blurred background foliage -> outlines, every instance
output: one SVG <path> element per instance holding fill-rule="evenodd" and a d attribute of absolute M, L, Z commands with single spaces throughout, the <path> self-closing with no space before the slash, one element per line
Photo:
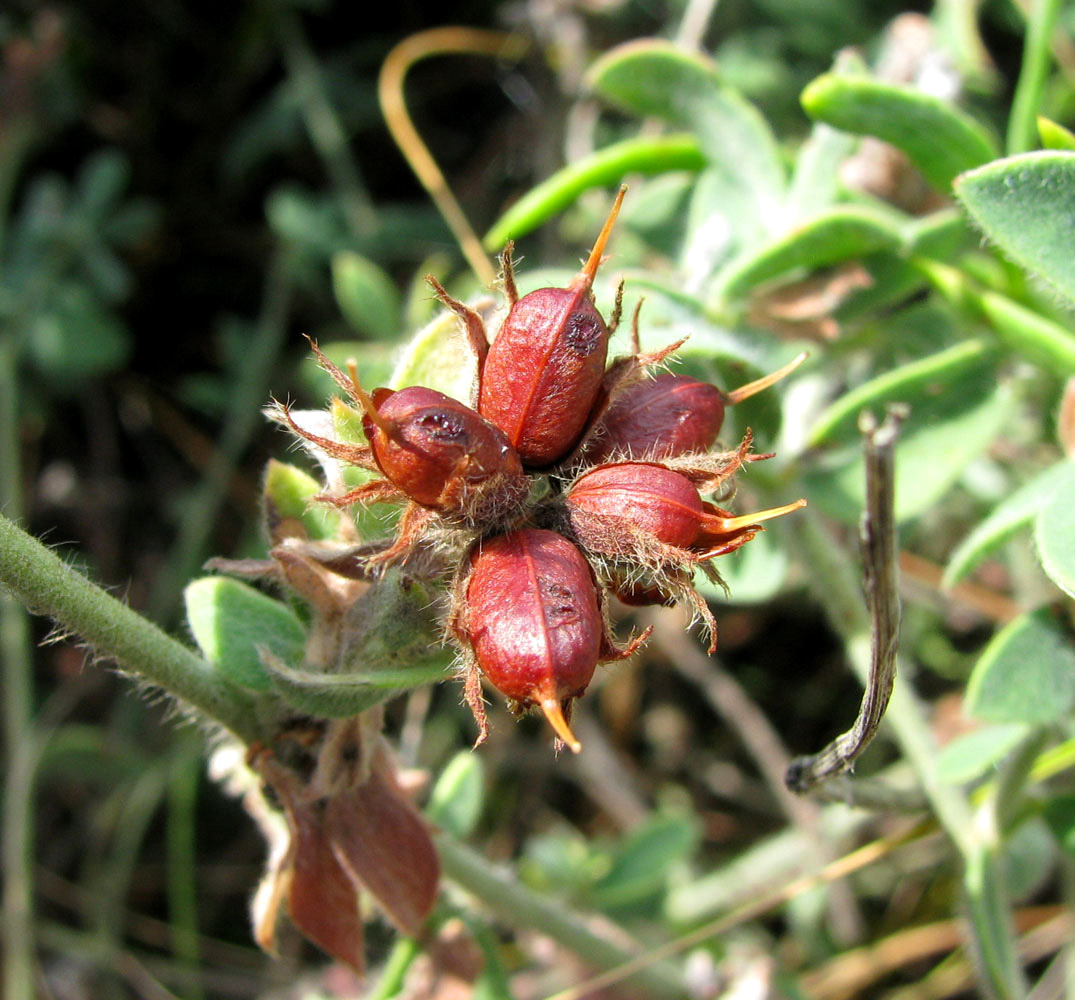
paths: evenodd
<path fill-rule="evenodd" d="M 518 62 L 463 56 L 420 62 L 407 77 L 408 108 L 477 232 L 486 233 L 521 196 L 568 164 L 646 130 L 680 91 L 638 84 L 598 58 L 628 40 L 657 36 L 713 55 L 724 87 L 755 104 L 768 126 L 746 154 L 806 184 L 790 192 L 804 218 L 848 200 L 835 165 L 852 151 L 845 133 L 818 134 L 799 97 L 845 47 L 844 71 L 914 54 L 888 27 L 908 6 L 874 0 L 725 0 L 721 3 L 551 0 L 359 7 L 325 0 L 209 4 L 11 3 L 0 14 L 0 405 L 6 409 L 1 504 L 156 621 L 178 630 L 181 589 L 208 556 L 259 554 L 258 500 L 265 463 L 289 444 L 260 414 L 271 393 L 317 407 L 330 391 L 300 334 L 315 336 L 334 357 L 354 352 L 373 383 L 390 372 L 393 348 L 435 311 L 421 277 L 432 270 L 459 295 L 479 288 L 449 230 L 388 134 L 376 100 L 377 73 L 391 47 L 414 32 L 448 23 L 517 31 L 533 42 Z M 783 398 L 753 400 L 737 418 L 783 454 L 755 478 L 764 497 L 805 495 L 830 518 L 834 552 L 854 551 L 857 398 L 817 419 L 825 404 L 864 384 L 868 403 L 914 394 L 922 419 L 904 493 L 905 661 L 940 743 L 971 726 L 960 707 L 971 670 L 1000 626 L 1033 608 L 989 655 L 1004 666 L 1055 655 L 1030 707 L 1012 707 L 985 678 L 970 693 L 989 722 L 944 757 L 942 780 L 969 787 L 1014 753 L 1048 779 L 1071 765 L 1036 756 L 1070 738 L 1070 609 L 1041 571 L 1025 525 L 1069 518 L 1061 500 L 1043 515 L 1040 491 L 985 528 L 951 579 L 979 570 L 956 596 L 938 590 L 943 567 L 961 539 L 1061 454 L 1063 365 L 975 346 L 968 297 L 984 287 L 1071 331 L 1069 304 L 990 251 L 946 209 L 948 191 L 914 183 L 897 210 L 877 196 L 852 201 L 869 212 L 820 237 L 821 255 L 779 256 L 717 176 L 673 169 L 633 188 L 615 249 L 631 294 L 646 293 L 643 344 L 655 346 L 692 332 L 684 367 L 731 388 L 786 359 L 807 340 L 815 357 Z M 731 601 L 718 591 L 721 652 L 710 665 L 674 626 L 645 656 L 607 672 L 577 718 L 584 755 L 557 761 L 535 719 L 516 726 L 498 712 L 494 736 L 476 758 L 455 758 L 473 736 L 456 687 L 423 688 L 391 707 L 391 726 L 404 764 L 443 774 L 430 809 L 437 822 L 497 860 L 515 859 L 521 881 L 579 911 L 604 913 L 654 948 L 900 824 L 923 803 L 896 741 L 881 740 L 861 769 L 889 780 L 876 812 L 789 798 L 779 785 L 786 754 L 816 750 L 855 716 L 860 691 L 845 666 L 846 639 L 802 585 L 817 565 L 782 525 L 730 573 Z M 8 772 L 4 838 L 33 835 L 39 995 L 58 998 L 351 996 L 360 989 L 293 938 L 274 962 L 252 947 L 246 903 L 263 867 L 264 844 L 237 803 L 203 778 L 203 741 L 121 677 L 83 667 L 81 651 L 64 643 L 33 648 L 33 692 L 16 684 L 20 614 L 5 605 Z M 974 967 L 990 961 L 961 949 L 957 921 L 969 860 L 930 827 L 856 878 L 807 892 L 691 952 L 685 971 L 693 994 L 824 998 L 974 996 Z M 1030 788 L 1001 839 L 1011 913 L 1030 969 L 1063 978 L 1064 900 L 1072 897 L 1072 784 L 1035 788 L 1019 766 L 1013 779 Z M 1021 68 L 1026 10 L 1012 2 L 918 4 L 946 78 L 998 156 Z M 539 934 L 475 922 L 472 931 L 492 960 L 476 995 L 542 997 L 594 971 Z M 597 190 L 520 238 L 524 291 L 556 268 L 573 270 L 608 202 Z M 1055 53 L 1037 111 L 1064 125 L 1075 119 L 1074 7 L 1059 4 Z M 832 279 L 782 300 L 754 291 L 807 265 Z M 810 90 L 814 119 L 838 119 L 841 92 Z M 403 961 L 387 930 L 372 927 L 371 961 Z M 953 275 L 908 267 L 910 253 L 960 264 Z M 718 213 L 733 231 L 720 256 L 707 241 Z M 39 754 L 28 771 L 11 765 L 21 738 Z M 424 989 L 413 975 L 408 996 L 450 996 L 444 983 Z M 839 264 L 866 259 L 867 284 Z M 896 368 L 904 374 L 893 388 L 872 381 Z M 706 139 L 690 116 L 674 125 Z M 790 233 L 790 214 L 766 235 Z"/>

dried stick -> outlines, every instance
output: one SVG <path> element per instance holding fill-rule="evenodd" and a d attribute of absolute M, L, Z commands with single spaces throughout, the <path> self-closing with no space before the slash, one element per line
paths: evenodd
<path fill-rule="evenodd" d="M 880 426 L 870 412 L 860 415 L 859 426 L 865 438 L 866 504 L 860 528 L 865 595 L 871 623 L 871 661 L 866 687 L 854 726 L 818 753 L 794 759 L 785 774 L 785 784 L 795 792 L 802 793 L 825 780 L 848 770 L 873 739 L 889 702 L 895 677 L 900 617 L 896 531 L 894 515 L 894 448 L 907 408 L 891 407 Z"/>

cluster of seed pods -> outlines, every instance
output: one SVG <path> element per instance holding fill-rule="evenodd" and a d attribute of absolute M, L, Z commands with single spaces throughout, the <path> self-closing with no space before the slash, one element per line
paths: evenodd
<path fill-rule="evenodd" d="M 638 311 L 633 324 L 633 353 L 608 364 L 609 339 L 619 320 L 619 299 L 608 324 L 594 305 L 592 286 L 625 191 L 622 187 L 588 260 L 570 285 L 517 295 L 509 245 L 502 258 L 509 311 L 490 344 L 481 317 L 429 279 L 439 298 L 463 320 L 479 374 L 469 405 L 424 387 L 365 392 L 353 368 L 345 374 L 316 350 L 322 364 L 361 411 L 368 447 L 316 437 L 291 421 L 294 430 L 338 459 L 379 472 L 383 476 L 328 501 L 338 506 L 393 500 L 406 502 L 397 537 L 369 560 L 372 565 L 404 560 L 432 539 L 450 555 L 451 603 L 446 626 L 463 651 L 466 699 L 480 725 L 479 743 L 487 731 L 479 676 L 503 693 L 516 714 L 537 705 L 568 748 L 581 749 L 569 726 L 571 705 L 587 688 L 598 664 L 629 656 L 647 636 L 618 647 L 608 626 L 608 594 L 633 604 L 685 603 L 708 627 L 713 648 L 717 628 L 707 605 L 691 584 L 696 567 L 719 580 L 710 560 L 739 548 L 761 530 L 761 522 L 799 508 L 805 501 L 737 517 L 702 497 L 729 494 L 732 477 L 747 462 L 766 457 L 750 454 L 750 435 L 733 451 L 714 450 L 728 404 L 737 403 L 782 377 L 801 360 L 730 394 L 685 375 L 652 372 L 677 346 L 646 356 L 638 347 Z"/>

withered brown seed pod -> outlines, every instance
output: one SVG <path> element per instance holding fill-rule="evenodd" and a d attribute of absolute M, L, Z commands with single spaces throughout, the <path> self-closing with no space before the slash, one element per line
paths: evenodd
<path fill-rule="evenodd" d="M 571 699 L 583 694 L 601 657 L 604 623 L 595 582 L 588 564 L 577 547 L 561 535 L 550 530 L 526 528 L 484 540 L 472 553 L 465 608 L 459 626 L 473 650 L 479 669 L 493 685 L 521 708 L 538 705 L 562 740 L 577 752 L 580 746 L 566 723 L 564 711 Z"/>
<path fill-rule="evenodd" d="M 525 495 L 525 480 L 520 459 L 503 432 L 472 409 L 438 391 L 422 387 L 410 387 L 397 391 L 377 389 L 367 403 L 363 423 L 376 462 L 387 479 L 420 505 L 445 514 L 465 514 L 468 497 L 477 486 L 497 476 L 503 477 L 520 497 Z"/>
<path fill-rule="evenodd" d="M 567 455 L 581 436 L 600 388 L 607 358 L 609 328 L 592 302 L 592 285 L 625 190 L 621 190 L 585 266 L 567 288 L 542 288 L 515 301 L 488 351 L 482 374 L 479 411 L 504 430 L 527 466 L 549 466 Z"/>

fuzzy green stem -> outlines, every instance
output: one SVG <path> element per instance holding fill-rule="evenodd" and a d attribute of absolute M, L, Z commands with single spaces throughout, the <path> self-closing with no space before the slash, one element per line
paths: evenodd
<path fill-rule="evenodd" d="M 1037 120 L 1051 60 L 1050 44 L 1061 8 L 1061 0 L 1035 0 L 1030 7 L 1020 73 L 1013 99 L 1008 125 L 1006 148 L 1009 155 L 1029 151 L 1037 146 Z"/>
<path fill-rule="evenodd" d="M 637 958 L 640 946 L 611 924 L 604 923 L 613 933 L 601 932 L 599 923 L 581 918 L 561 902 L 544 897 L 524 886 L 506 871 L 491 864 L 488 859 L 442 832 L 435 840 L 446 877 L 478 899 L 497 916 L 514 926 L 534 929 L 545 934 L 595 967 L 604 970 L 613 969 Z M 670 966 L 659 964 L 637 972 L 629 981 L 641 994 L 659 1000 L 684 997 L 687 991 L 679 974 Z M 616 941 L 614 934 L 624 939 Z"/>
<path fill-rule="evenodd" d="M 166 622 L 173 616 L 180 589 L 193 577 L 209 554 L 206 549 L 219 510 L 227 494 L 228 484 L 237 463 L 262 420 L 262 406 L 269 394 L 269 373 L 279 354 L 286 334 L 292 287 L 291 269 L 286 250 L 277 250 L 266 273 L 262 307 L 253 340 L 244 355 L 244 361 L 232 390 L 225 425 L 217 446 L 189 502 L 184 508 L 184 516 L 164 570 L 158 576 L 148 601 L 147 616 L 155 621 Z"/>
<path fill-rule="evenodd" d="M 35 741 L 33 737 L 33 695 L 29 621 L 23 608 L 13 599 L 0 592 L 0 661 L 2 665 L 5 760 L 2 841 L 4 880 L 2 904 L 3 932 L 3 996 L 12 1000 L 29 1000 L 34 994 L 33 871 Z M 18 422 L 17 350 L 14 335 L 6 331 L 0 333 L 0 510 L 19 517 L 22 506 L 22 484 Z"/>
<path fill-rule="evenodd" d="M 116 660 L 125 670 L 173 695 L 211 721 L 219 723 L 247 744 L 261 737 L 251 696 L 220 677 L 209 663 L 63 562 L 57 555 L 21 529 L 8 518 L 0 514 L 0 585 L 35 613 L 54 618 L 62 628 L 77 634 L 102 656 Z M 5 705 L 12 701 L 12 691 L 6 690 Z"/>

